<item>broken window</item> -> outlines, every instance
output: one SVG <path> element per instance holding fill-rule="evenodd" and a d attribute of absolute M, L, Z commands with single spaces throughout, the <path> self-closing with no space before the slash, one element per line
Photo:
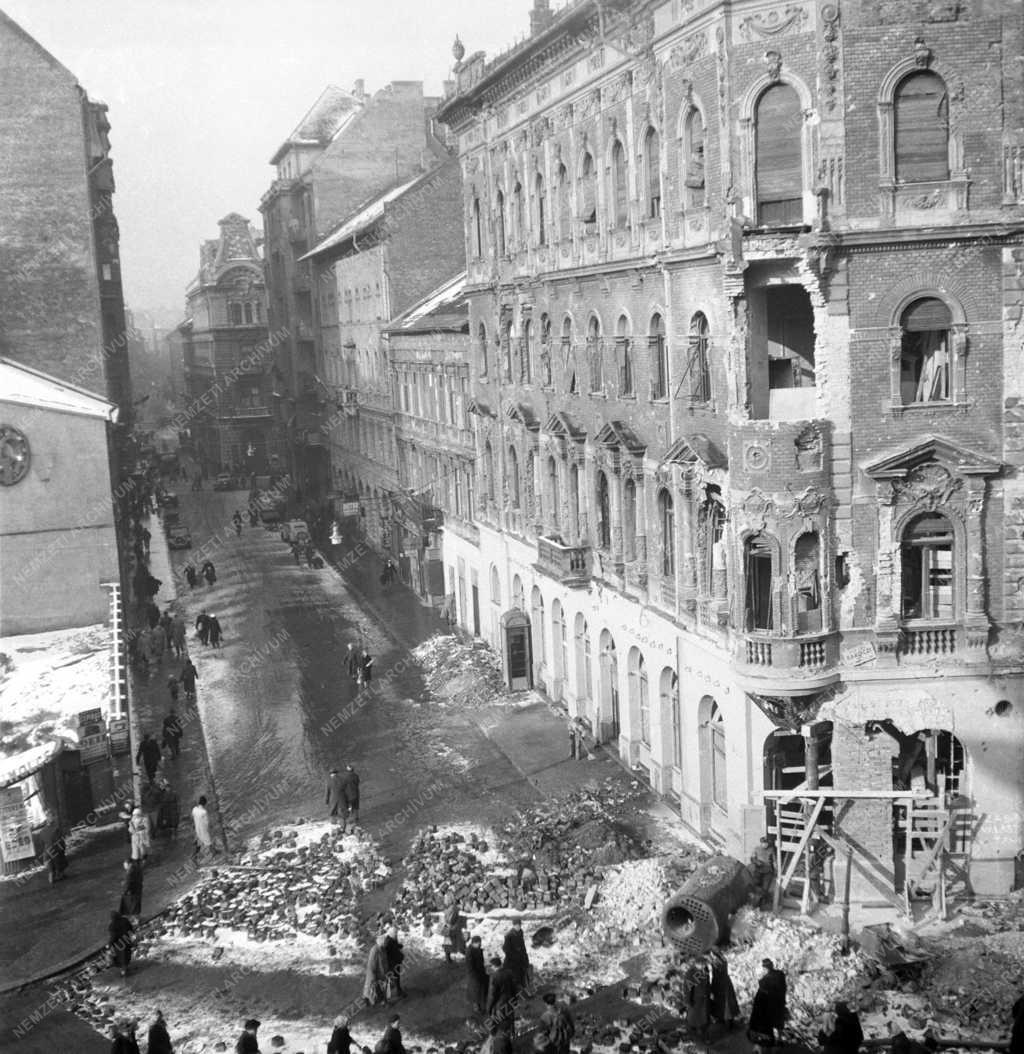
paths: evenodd
<path fill-rule="evenodd" d="M 615 343 L 619 380 L 619 392 L 621 396 L 632 396 L 634 392 L 633 370 L 631 344 L 629 334 L 629 321 L 626 315 L 620 315 L 616 327 L 616 338 Z"/>
<path fill-rule="evenodd" d="M 803 223 L 802 193 L 803 189 L 802 140 L 803 117 L 799 97 L 792 86 L 780 83 L 770 87 L 761 95 L 756 108 L 756 160 L 757 222 L 762 225 L 793 225 Z"/>
<path fill-rule="evenodd" d="M 649 330 L 648 343 L 652 399 L 663 399 L 667 397 L 668 383 L 667 357 L 664 322 L 662 316 L 656 312 L 651 318 Z"/>
<path fill-rule="evenodd" d="M 820 571 L 820 540 L 817 532 L 809 532 L 802 535 L 797 539 L 794 550 L 794 580 L 796 627 L 797 632 L 818 632 L 822 627 L 822 613 Z"/>
<path fill-rule="evenodd" d="M 952 319 L 950 309 L 941 299 L 929 297 L 917 300 L 906 308 L 901 317 L 900 393 L 904 405 L 927 402 L 948 401 L 950 397 L 949 376 L 949 354 Z"/>
<path fill-rule="evenodd" d="M 699 207 L 705 204 L 706 197 L 705 174 L 705 130 L 703 118 L 699 110 L 692 108 L 685 119 L 683 139 L 683 184 L 685 188 L 684 207 Z"/>
<path fill-rule="evenodd" d="M 902 616 L 907 619 L 927 619 L 952 621 L 954 617 L 953 531 L 949 519 L 934 513 L 926 513 L 911 521 L 904 533 L 901 545 Z"/>
<path fill-rule="evenodd" d="M 582 158 L 580 169 L 579 194 L 580 218 L 585 225 L 585 229 L 596 228 L 597 197 L 596 192 L 596 175 L 592 156 L 588 151 Z"/>
<path fill-rule="evenodd" d="M 949 139 L 948 98 L 944 81 L 934 72 L 923 70 L 912 73 L 900 82 L 894 94 L 895 168 L 897 181 L 908 183 L 944 181 L 949 179 Z"/>
<path fill-rule="evenodd" d="M 692 380 L 691 395 L 693 402 L 699 404 L 708 404 L 711 399 L 711 380 L 709 358 L 709 326 L 706 316 L 701 312 L 697 312 L 691 320 L 689 336 L 688 365 Z"/>
<path fill-rule="evenodd" d="M 613 224 L 617 229 L 628 225 L 628 195 L 626 154 L 621 142 L 617 139 L 613 145 L 611 155 L 611 182 L 609 198 L 611 202 Z"/>
<path fill-rule="evenodd" d="M 667 577 L 673 576 L 675 572 L 675 528 L 674 505 L 671 494 L 665 488 L 659 492 L 657 501 L 659 520 L 659 528 L 662 551 L 661 556 L 661 574 Z"/>
<path fill-rule="evenodd" d="M 611 548 L 611 519 L 609 487 L 607 477 L 603 471 L 599 471 L 597 479 L 597 510 L 598 514 L 597 541 L 599 548 L 606 550 Z"/>
<path fill-rule="evenodd" d="M 661 214 L 660 157 L 660 142 L 657 130 L 650 128 L 644 139 L 643 157 L 644 161 L 644 173 L 646 184 L 646 201 L 647 215 L 649 219 L 658 219 Z"/>
<path fill-rule="evenodd" d="M 749 631 L 771 631 L 774 625 L 772 595 L 773 569 L 773 557 L 774 547 L 771 539 L 761 533 L 747 539 L 744 545 L 746 588 L 746 606 L 745 629 Z"/>

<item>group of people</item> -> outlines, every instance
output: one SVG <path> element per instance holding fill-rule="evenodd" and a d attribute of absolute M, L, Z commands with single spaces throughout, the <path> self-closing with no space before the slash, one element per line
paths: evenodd
<path fill-rule="evenodd" d="M 223 638 L 223 631 L 217 616 L 203 609 L 197 616 L 195 622 L 195 629 L 200 643 L 205 646 L 210 645 L 216 649 L 220 648 Z"/>
<path fill-rule="evenodd" d="M 336 767 L 330 770 L 327 785 L 325 803 L 328 808 L 330 821 L 334 824 L 341 824 L 343 833 L 348 831 L 350 824 L 353 831 L 359 823 L 360 785 L 359 776 L 354 770 L 351 764 L 347 764 L 343 774 Z"/>
<path fill-rule="evenodd" d="M 212 561 L 208 559 L 201 565 L 199 572 L 191 562 L 186 565 L 183 571 L 186 581 L 190 589 L 194 589 L 200 576 L 206 581 L 208 588 L 213 586 L 217 580 L 216 568 Z"/>
<path fill-rule="evenodd" d="M 356 647 L 351 641 L 347 647 L 346 665 L 349 678 L 359 687 L 367 685 L 372 681 L 372 669 L 374 660 L 370 653 L 361 647 Z"/>

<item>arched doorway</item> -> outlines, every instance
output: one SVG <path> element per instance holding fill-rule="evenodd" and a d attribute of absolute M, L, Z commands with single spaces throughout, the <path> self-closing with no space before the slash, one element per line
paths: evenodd
<path fill-rule="evenodd" d="M 600 648 L 600 681 L 601 695 L 599 720 L 601 740 L 616 742 L 621 732 L 618 665 L 615 640 L 606 628 L 601 632 L 599 644 Z"/>
<path fill-rule="evenodd" d="M 728 811 L 728 794 L 726 756 L 726 740 L 723 714 L 715 699 L 710 696 L 704 696 L 699 703 L 698 713 L 701 804 L 701 831 L 723 831 Z"/>
<path fill-rule="evenodd" d="M 507 686 L 513 691 L 525 691 L 533 687 L 531 644 L 531 631 L 529 619 L 521 609 L 514 609 L 504 613 L 500 619 L 502 643 L 503 664 L 505 669 Z"/>

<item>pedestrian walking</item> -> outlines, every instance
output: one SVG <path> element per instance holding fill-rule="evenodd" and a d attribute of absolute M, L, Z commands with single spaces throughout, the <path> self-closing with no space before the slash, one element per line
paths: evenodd
<path fill-rule="evenodd" d="M 768 1051 L 778 1045 L 780 1033 L 785 1024 L 786 1016 L 786 981 L 785 974 L 776 968 L 771 959 L 763 959 L 762 966 L 764 972 L 759 980 L 758 988 L 755 994 L 748 1023 L 748 1038 L 758 1052 Z"/>
<path fill-rule="evenodd" d="M 368 652 L 364 652 L 362 656 L 360 671 L 360 677 L 358 683 L 365 685 L 369 685 L 372 679 L 372 669 L 374 660 Z"/>
<path fill-rule="evenodd" d="M 354 644 L 350 642 L 347 647 L 347 652 L 346 661 L 348 673 L 351 680 L 356 681 L 358 677 L 359 670 L 361 665 L 361 652 L 356 649 Z"/>
<path fill-rule="evenodd" d="M 187 652 L 186 633 L 186 626 L 184 618 L 179 615 L 174 617 L 171 624 L 171 643 L 176 658 L 180 658 Z"/>
<path fill-rule="evenodd" d="M 53 811 L 49 810 L 45 813 L 46 823 L 43 842 L 44 848 L 44 855 L 48 868 L 48 878 L 51 885 L 65 878 L 68 865 L 66 853 L 66 838 L 58 818 Z"/>
<path fill-rule="evenodd" d="M 162 665 L 166 650 L 166 635 L 163 630 L 159 625 L 147 631 L 147 638 L 151 661 L 156 664 Z"/>
<path fill-rule="evenodd" d="M 171 674 L 168 678 L 168 691 L 170 698 L 172 707 L 176 705 L 178 701 L 180 693 L 180 687 L 178 679 Z"/>
<path fill-rule="evenodd" d="M 121 914 L 137 920 L 141 916 L 142 906 L 143 878 L 142 860 L 130 860 L 124 862 L 125 878 L 119 910 Z"/>
<path fill-rule="evenodd" d="M 691 1034 L 706 1042 L 710 1018 L 710 985 L 707 966 L 705 960 L 701 959 L 691 965 L 684 978 L 683 987 L 683 1000 L 687 1026 Z"/>
<path fill-rule="evenodd" d="M 504 964 L 511 971 L 517 986 L 517 992 L 528 987 L 530 979 L 530 965 L 525 943 L 525 939 L 522 929 L 522 920 L 519 916 L 513 919 L 511 928 L 505 934 L 503 945 Z"/>
<path fill-rule="evenodd" d="M 384 947 L 387 968 L 386 993 L 389 1002 L 394 998 L 403 997 L 407 994 L 403 988 L 401 980 L 402 965 L 404 961 L 404 955 L 403 946 L 398 939 L 398 930 L 396 924 L 391 924 L 386 931 Z"/>
<path fill-rule="evenodd" d="M 204 852 L 211 855 L 215 852 L 210 829 L 210 819 L 207 807 L 207 800 L 206 796 L 200 796 L 196 805 L 191 812 L 195 835 L 195 841 L 192 858 L 194 862 L 198 862 Z"/>
<path fill-rule="evenodd" d="M 724 955 L 717 949 L 713 949 L 709 954 L 711 970 L 711 978 L 710 987 L 711 991 L 710 1014 L 713 1019 L 725 1025 L 727 1029 L 732 1029 L 739 1017 L 739 1006 L 734 986 L 729 974 L 728 965 Z"/>
<path fill-rule="evenodd" d="M 162 745 L 167 748 L 172 758 L 178 758 L 180 751 L 180 742 L 184 733 L 179 718 L 173 706 L 163 722 Z M 177 701 L 177 690 L 173 694 L 173 700 Z M 174 682 L 176 688 L 178 682 Z"/>
<path fill-rule="evenodd" d="M 358 1048 L 349 1031 L 349 1017 L 343 1014 L 335 1017 L 331 1037 L 327 1046 L 327 1054 L 350 1054 L 351 1047 L 354 1045 Z"/>
<path fill-rule="evenodd" d="M 232 520 L 236 534 L 239 538 L 242 532 L 243 522 L 241 512 L 236 509 L 233 515 Z"/>
<path fill-rule="evenodd" d="M 493 968 L 490 979 L 486 1009 L 488 1018 L 497 1032 L 511 1034 L 514 1028 L 515 1014 L 515 1002 L 519 991 L 515 973 L 507 964 L 503 964 L 500 958 L 494 956 L 490 961 Z"/>
<path fill-rule="evenodd" d="M 128 821 L 128 830 L 130 841 L 130 859 L 140 861 L 144 863 L 148 856 L 151 842 L 150 837 L 150 825 L 149 820 L 144 814 L 141 806 L 134 806 Z"/>
<path fill-rule="evenodd" d="M 173 1047 L 162 1011 L 158 1009 L 156 1013 L 156 1019 L 150 1027 L 147 1036 L 147 1054 L 173 1054 Z"/>
<path fill-rule="evenodd" d="M 136 1037 L 137 1023 L 131 1019 L 125 1018 L 118 1021 L 114 1027 L 111 1048 L 111 1054 L 139 1054 L 140 1049 Z"/>
<path fill-rule="evenodd" d="M 166 646 L 170 648 L 172 644 L 172 635 L 171 628 L 173 619 L 170 610 L 165 610 L 161 615 L 159 625 L 164 634 Z"/>
<path fill-rule="evenodd" d="M 216 581 L 216 571 L 213 562 L 208 560 L 204 562 L 200 572 L 207 582 L 208 587 L 212 587 Z"/>
<path fill-rule="evenodd" d="M 258 515 L 257 511 L 255 507 L 250 507 L 248 512 L 250 525 L 252 527 L 256 527 L 258 524 Z"/>
<path fill-rule="evenodd" d="M 328 809 L 328 815 L 332 824 L 345 823 L 345 816 L 347 809 L 342 778 L 337 768 L 332 768 L 329 774 L 326 791 L 325 803 Z"/>
<path fill-rule="evenodd" d="M 360 796 L 360 778 L 353 768 L 351 764 L 346 764 L 344 774 L 342 778 L 342 792 L 345 804 L 345 830 L 347 833 L 350 823 L 353 831 L 359 822 Z"/>
<path fill-rule="evenodd" d="M 296 566 L 301 566 L 302 550 L 297 540 L 291 543 L 291 550 Z"/>
<path fill-rule="evenodd" d="M 482 1016 L 485 1012 L 488 993 L 489 978 L 484 959 L 481 938 L 475 934 L 470 940 L 466 955 L 467 985 L 467 995 L 468 1001 L 474 1013 Z"/>
<path fill-rule="evenodd" d="M 445 909 L 443 915 L 443 945 L 446 962 L 451 962 L 453 953 L 461 955 L 466 955 L 466 948 L 464 932 L 465 920 L 460 911 L 458 902 L 450 892 L 445 898 Z"/>
<path fill-rule="evenodd" d="M 217 616 L 211 614 L 208 619 L 209 635 L 210 644 L 216 649 L 221 648 L 222 636 L 222 630 Z"/>
<path fill-rule="evenodd" d="M 542 997 L 546 1007 L 540 1018 L 539 1025 L 540 1033 L 546 1036 L 548 1050 L 553 1054 L 570 1054 L 571 1042 L 576 1030 L 575 1021 L 567 1005 L 563 1002 L 559 1002 L 555 993 L 547 993 Z"/>
<path fill-rule="evenodd" d="M 400 1015 L 393 1015 L 390 1019 L 381 1038 L 375 1047 L 374 1054 L 406 1054 L 400 1030 Z"/>
<path fill-rule="evenodd" d="M 159 779 L 142 787 L 141 798 L 141 809 L 148 822 L 150 839 L 155 837 L 163 793 L 160 785 L 167 781 Z"/>
<path fill-rule="evenodd" d="M 209 616 L 204 608 L 195 619 L 195 630 L 202 645 L 207 645 L 209 641 L 210 626 L 209 625 Z"/>
<path fill-rule="evenodd" d="M 128 969 L 131 961 L 134 936 L 134 928 L 129 918 L 119 911 L 115 910 L 110 912 L 110 922 L 108 926 L 108 953 L 111 964 L 119 968 L 122 977 L 127 976 Z"/>
<path fill-rule="evenodd" d="M 244 1022 L 243 1031 L 236 1042 L 235 1050 L 237 1054 L 259 1054 L 259 1045 L 257 1034 L 261 1024 L 257 1019 L 249 1019 Z"/>
<path fill-rule="evenodd" d="M 191 563 L 185 566 L 184 573 L 190 590 L 194 588 L 198 579 L 197 571 Z"/>
<path fill-rule="evenodd" d="M 150 733 L 145 733 L 136 755 L 136 763 L 141 763 L 144 767 L 148 779 L 151 783 L 155 778 L 162 756 L 161 747 Z"/>
<path fill-rule="evenodd" d="M 186 658 L 180 677 L 180 681 L 185 691 L 186 699 L 191 700 L 195 698 L 196 694 L 196 682 L 198 678 L 198 673 L 197 669 L 190 658 Z"/>
<path fill-rule="evenodd" d="M 365 971 L 363 993 L 364 1003 L 368 1006 L 377 1006 L 386 1000 L 387 958 L 385 948 L 386 934 L 382 933 L 377 935 L 374 943 L 368 955 Z"/>
<path fill-rule="evenodd" d="M 857 1054 L 864 1040 L 864 1034 L 858 1014 L 851 1009 L 848 1004 L 838 1000 L 834 1005 L 834 1010 L 826 1022 L 826 1027 L 819 1031 L 818 1038 L 823 1050 L 823 1054 Z"/>

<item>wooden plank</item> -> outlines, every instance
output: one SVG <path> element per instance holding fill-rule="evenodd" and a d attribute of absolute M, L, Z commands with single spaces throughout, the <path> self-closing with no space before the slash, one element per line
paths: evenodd
<path fill-rule="evenodd" d="M 784 875 L 780 872 L 775 898 L 775 907 L 777 911 L 782 893 L 788 886 L 793 877 L 802 852 L 809 842 L 814 830 L 823 805 L 823 800 L 819 798 L 815 803 L 811 813 L 807 820 L 800 844 L 793 855 Z"/>
<path fill-rule="evenodd" d="M 924 801 L 935 800 L 933 795 L 927 792 L 895 791 L 890 792 L 849 790 L 830 788 L 823 788 L 816 790 L 764 790 L 760 793 L 764 799 L 775 799 L 782 803 L 799 798 L 804 798 L 809 800 L 824 799 L 849 800 L 886 800 L 901 801 L 905 800 Z"/>

